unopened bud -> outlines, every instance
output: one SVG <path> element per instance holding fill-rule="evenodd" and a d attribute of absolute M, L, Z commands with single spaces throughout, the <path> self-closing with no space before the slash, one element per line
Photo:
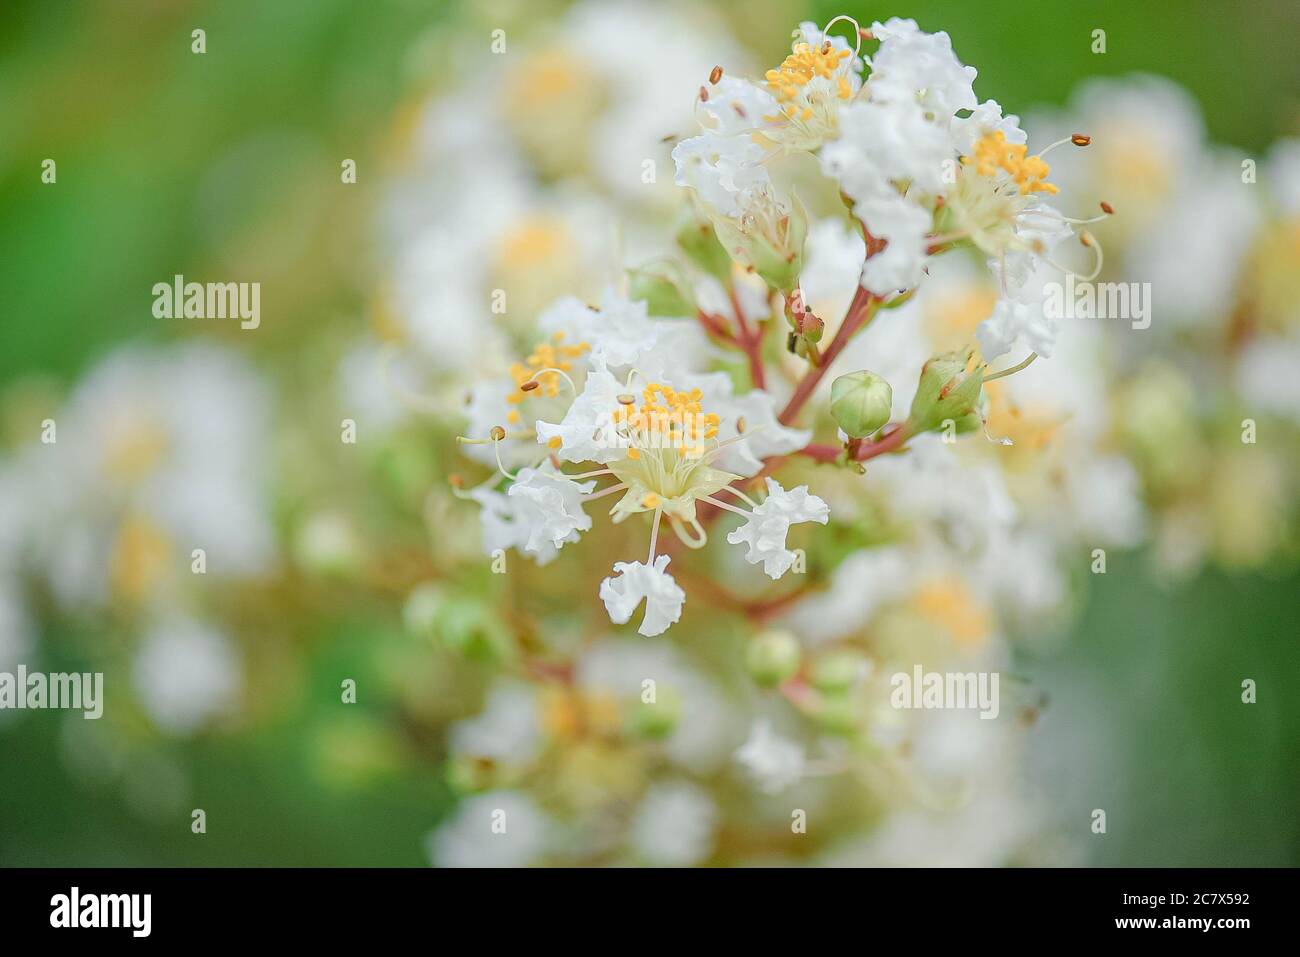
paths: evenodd
<path fill-rule="evenodd" d="M 830 652 L 819 657 L 813 664 L 811 674 L 811 682 L 817 690 L 830 694 L 842 693 L 849 690 L 867 670 L 868 664 L 859 652 L 846 650 Z"/>
<path fill-rule="evenodd" d="M 830 405 L 832 416 L 839 427 L 851 438 L 864 438 L 874 433 L 889 421 L 892 410 L 892 388 L 887 381 L 872 372 L 864 370 L 839 376 L 832 384 Z"/>
<path fill-rule="evenodd" d="M 798 640 L 791 632 L 783 630 L 770 630 L 760 634 L 749 643 L 746 652 L 746 664 L 751 676 L 758 685 L 765 687 L 775 687 L 794 675 L 798 670 L 801 659 L 801 650 Z"/>

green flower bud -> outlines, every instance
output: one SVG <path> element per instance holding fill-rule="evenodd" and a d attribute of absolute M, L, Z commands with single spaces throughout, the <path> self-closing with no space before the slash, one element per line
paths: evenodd
<path fill-rule="evenodd" d="M 797 197 L 793 197 L 788 211 L 769 198 L 758 202 L 738 220 L 721 217 L 715 217 L 715 226 L 719 240 L 739 261 L 753 268 L 772 288 L 788 294 L 796 287 L 802 268 L 804 247 L 808 226 L 807 212 Z"/>
<path fill-rule="evenodd" d="M 666 317 L 694 316 L 698 308 L 687 283 L 675 264 L 666 263 L 648 267 L 628 270 L 629 284 L 628 297 L 633 300 L 645 300 L 650 316 Z"/>
<path fill-rule="evenodd" d="M 725 283 L 730 279 L 732 263 L 731 257 L 719 241 L 714 225 L 710 221 L 700 219 L 687 206 L 678 222 L 675 237 L 678 246 L 688 258 L 704 271 Z"/>
<path fill-rule="evenodd" d="M 892 408 L 892 388 L 883 378 L 866 370 L 838 376 L 832 383 L 830 407 L 832 416 L 839 427 L 851 438 L 864 438 L 874 433 L 889 421 Z"/>
<path fill-rule="evenodd" d="M 910 410 L 909 427 L 913 434 L 939 430 L 948 419 L 957 424 L 958 431 L 969 430 L 972 415 L 975 421 L 979 420 L 978 410 L 983 382 L 982 370 L 966 372 L 970 353 L 951 353 L 931 358 L 922 368 L 917 391 Z"/>
<path fill-rule="evenodd" d="M 858 729 L 859 717 L 855 702 L 851 697 L 837 695 L 821 699 L 815 710 L 815 717 L 825 730 L 838 735 L 849 735 Z"/>
<path fill-rule="evenodd" d="M 751 640 L 746 650 L 746 663 L 751 676 L 758 685 L 765 687 L 775 687 L 795 674 L 801 663 L 801 649 L 797 638 L 790 632 L 783 630 L 769 630 Z"/>
<path fill-rule="evenodd" d="M 818 690 L 826 694 L 838 694 L 848 691 L 856 682 L 864 670 L 865 661 L 860 652 L 846 649 L 827 653 L 821 656 L 813 663 L 810 677 L 812 685 Z"/>

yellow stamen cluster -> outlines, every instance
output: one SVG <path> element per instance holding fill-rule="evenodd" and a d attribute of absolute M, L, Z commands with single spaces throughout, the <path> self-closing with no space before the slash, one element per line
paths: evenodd
<path fill-rule="evenodd" d="M 639 446 L 657 448 L 681 448 L 687 456 L 698 457 L 705 452 L 701 439 L 716 438 L 720 419 L 716 413 L 704 413 L 701 407 L 702 391 L 697 388 L 683 393 L 658 383 L 649 383 L 643 391 L 643 404 L 636 410 L 629 404 L 620 404 L 613 412 L 614 426 L 621 431 L 626 431 L 634 438 L 634 445 L 629 450 L 629 458 L 637 459 L 641 456 Z"/>
<path fill-rule="evenodd" d="M 562 331 L 555 333 L 551 340 L 538 343 L 524 362 L 512 364 L 509 371 L 515 383 L 515 388 L 505 399 L 512 406 L 517 406 L 533 393 L 541 397 L 553 397 L 558 394 L 562 380 L 560 373 L 552 370 L 570 371 L 573 367 L 573 360 L 583 355 L 590 347 L 588 343 L 582 342 L 570 345 L 564 343 L 565 335 Z M 517 408 L 511 408 L 507 414 L 507 420 L 513 424 L 521 420 Z"/>
<path fill-rule="evenodd" d="M 829 79 L 836 76 L 842 61 L 852 55 L 847 49 L 835 49 L 829 42 L 815 48 L 802 41 L 796 45 L 778 68 L 766 71 L 765 77 L 769 88 L 781 106 L 781 112 L 786 118 L 808 120 L 813 116 L 813 110 L 808 105 L 800 109 L 795 102 L 807 84 L 817 77 Z M 841 99 L 851 99 L 852 88 L 846 76 L 840 73 L 836 85 L 836 95 Z"/>
<path fill-rule="evenodd" d="M 1054 194 L 1059 192 L 1058 186 L 1044 181 L 1050 173 L 1050 167 L 1039 155 L 1028 156 L 1026 145 L 1008 143 L 1002 131 L 994 131 L 983 136 L 974 144 L 974 156 L 962 156 L 963 164 L 975 163 L 976 172 L 983 176 L 994 176 L 999 169 L 1011 176 L 1018 186 L 1021 194 L 1040 192 Z"/>

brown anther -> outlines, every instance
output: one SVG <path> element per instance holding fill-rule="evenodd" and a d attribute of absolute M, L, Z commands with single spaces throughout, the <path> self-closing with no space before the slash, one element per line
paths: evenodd
<path fill-rule="evenodd" d="M 709 76 L 709 82 L 715 85 L 719 82 L 723 75 L 723 69 L 720 65 L 716 65 L 712 70 Z"/>
<path fill-rule="evenodd" d="M 540 384 L 536 379 L 531 379 L 526 381 L 519 386 L 520 391 L 527 392 L 532 391 L 539 388 Z"/>
<path fill-rule="evenodd" d="M 706 87 L 702 85 L 699 89 L 699 99 L 703 102 L 707 102 L 709 98 L 708 91 Z"/>
<path fill-rule="evenodd" d="M 1076 133 L 1071 136 L 1071 141 L 1075 146 L 1084 147 L 1088 146 L 1091 141 L 1091 136 L 1079 133 Z"/>
<path fill-rule="evenodd" d="M 831 52 L 832 46 L 831 42 L 828 40 L 824 40 L 822 48 L 822 53 L 827 54 Z"/>
<path fill-rule="evenodd" d="M 747 114 L 742 105 L 738 102 L 733 101 L 732 105 L 735 112 L 743 119 L 747 119 Z"/>
<path fill-rule="evenodd" d="M 1086 247 L 1091 247 L 1093 243 L 1093 239 L 1090 233 L 1084 231 L 1080 233 L 1079 238 L 1082 245 Z"/>
<path fill-rule="evenodd" d="M 863 41 L 871 41 L 875 39 L 874 36 L 870 30 L 865 28 L 859 28 L 859 35 Z"/>
<path fill-rule="evenodd" d="M 621 404 L 627 406 L 633 405 L 635 402 L 635 395 L 625 393 L 617 396 L 617 401 Z"/>
<path fill-rule="evenodd" d="M 501 426 L 497 425 L 492 427 L 489 434 L 491 439 L 494 441 L 500 441 L 505 439 L 506 435 L 506 430 Z"/>
<path fill-rule="evenodd" d="M 736 421 L 736 427 L 738 434 L 743 434 L 746 429 L 746 422 L 744 416 L 739 416 Z"/>
<path fill-rule="evenodd" d="M 1112 205 L 1107 202 L 1103 201 L 1099 204 L 1102 211 L 1108 215 L 1114 215 L 1114 209 Z"/>

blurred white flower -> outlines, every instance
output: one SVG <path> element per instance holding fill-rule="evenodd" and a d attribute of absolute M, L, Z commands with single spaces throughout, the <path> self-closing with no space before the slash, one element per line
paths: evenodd
<path fill-rule="evenodd" d="M 806 767 L 805 753 L 800 745 L 774 733 L 768 721 L 760 719 L 752 726 L 749 738 L 735 754 L 735 758 L 757 782 L 762 791 L 771 794 L 778 793 L 797 783 L 803 777 Z"/>
<path fill-rule="evenodd" d="M 706 859 L 711 854 L 718 811 L 713 798 L 703 789 L 684 780 L 652 784 L 637 809 L 631 826 L 633 846 L 641 859 L 652 865 L 678 867 L 692 866 Z"/>
<path fill-rule="evenodd" d="M 529 796 L 519 791 L 499 790 L 470 797 L 460 803 L 450 817 L 428 836 L 426 846 L 432 865 L 440 867 L 521 867 L 536 864 L 547 848 L 552 822 Z"/>
<path fill-rule="evenodd" d="M 227 713 L 237 705 L 242 685 L 242 674 L 238 654 L 224 634 L 211 625 L 191 619 L 177 617 L 164 620 L 152 627 L 136 650 L 132 666 L 133 685 L 145 709 L 155 724 L 166 732 L 183 735 L 191 733 L 216 718 Z"/>
<path fill-rule="evenodd" d="M 525 766 L 535 758 L 539 751 L 542 739 L 539 718 L 540 712 L 536 688 L 519 681 L 506 681 L 495 684 L 490 691 L 480 714 L 453 724 L 449 732 L 450 747 L 454 753 L 489 759 L 513 767 Z"/>

